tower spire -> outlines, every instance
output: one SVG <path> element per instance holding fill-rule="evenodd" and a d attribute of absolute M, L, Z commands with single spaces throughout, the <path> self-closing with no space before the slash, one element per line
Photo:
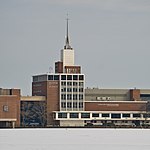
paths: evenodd
<path fill-rule="evenodd" d="M 66 18 L 67 22 L 67 28 L 66 39 L 64 48 L 67 49 L 72 49 L 69 42 L 69 22 L 68 13 L 67 15 L 67 20 Z"/>

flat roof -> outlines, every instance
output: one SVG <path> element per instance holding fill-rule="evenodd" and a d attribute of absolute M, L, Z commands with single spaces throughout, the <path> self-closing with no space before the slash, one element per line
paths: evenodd
<path fill-rule="evenodd" d="M 45 101 L 46 99 L 46 97 L 44 96 L 21 96 L 21 101 Z"/>

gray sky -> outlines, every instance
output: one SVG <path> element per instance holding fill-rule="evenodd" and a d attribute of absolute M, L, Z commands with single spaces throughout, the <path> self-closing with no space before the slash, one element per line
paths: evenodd
<path fill-rule="evenodd" d="M 82 65 L 82 71 L 86 76 L 86 87 L 113 88 L 150 88 L 150 59 L 149 61 L 150 53 L 150 0 L 0 0 L 0 87 L 5 88 L 22 88 L 22 95 L 31 95 L 31 87 L 32 75 L 49 72 L 49 68 L 54 66 L 54 62 L 60 59 L 60 50 L 64 46 L 66 30 L 66 14 L 69 13 L 70 22 L 69 23 L 69 31 L 71 42 L 71 44 L 75 51 L 75 57 L 76 65 Z"/>

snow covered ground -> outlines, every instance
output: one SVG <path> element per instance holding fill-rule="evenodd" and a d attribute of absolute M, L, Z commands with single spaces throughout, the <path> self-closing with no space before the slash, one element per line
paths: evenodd
<path fill-rule="evenodd" d="M 67 129 L 0 129 L 0 150 L 150 150 L 150 130 L 148 129 L 69 129 L 65 128 Z"/>

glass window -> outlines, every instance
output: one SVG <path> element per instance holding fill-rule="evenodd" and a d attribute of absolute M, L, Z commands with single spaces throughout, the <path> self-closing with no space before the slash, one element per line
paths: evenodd
<path fill-rule="evenodd" d="M 8 105 L 4 105 L 3 107 L 3 111 L 6 112 L 10 111 L 9 110 L 9 109 Z"/>
<path fill-rule="evenodd" d="M 66 108 L 66 103 L 64 102 L 61 103 L 61 108 Z"/>
<path fill-rule="evenodd" d="M 79 80 L 84 80 L 84 76 L 83 75 L 79 75 Z"/>
<path fill-rule="evenodd" d="M 111 116 L 111 118 L 121 118 L 121 114 L 117 113 L 112 113 Z"/>
<path fill-rule="evenodd" d="M 92 117 L 99 117 L 99 113 L 94 113 L 93 112 Z"/>
<path fill-rule="evenodd" d="M 79 104 L 79 108 L 83 108 L 83 102 L 80 102 Z"/>
<path fill-rule="evenodd" d="M 67 92 L 72 92 L 72 88 L 67 88 Z"/>
<path fill-rule="evenodd" d="M 71 102 L 67 102 L 67 108 L 72 108 L 72 103 Z"/>
<path fill-rule="evenodd" d="M 38 80 L 38 76 L 34 76 L 33 78 L 33 82 L 39 81 Z"/>
<path fill-rule="evenodd" d="M 59 75 L 54 75 L 54 80 L 59 80 Z"/>
<path fill-rule="evenodd" d="M 67 100 L 72 100 L 72 94 L 67 94 Z"/>
<path fill-rule="evenodd" d="M 72 75 L 67 75 L 67 80 L 72 80 Z"/>
<path fill-rule="evenodd" d="M 122 117 L 126 118 L 130 118 L 130 114 L 122 114 Z"/>
<path fill-rule="evenodd" d="M 66 88 L 61 88 L 61 92 L 66 92 Z"/>
<path fill-rule="evenodd" d="M 133 118 L 140 118 L 141 116 L 141 114 L 136 113 L 138 114 L 133 114 Z"/>
<path fill-rule="evenodd" d="M 106 117 L 104 118 L 109 117 L 109 114 L 108 113 L 104 113 L 103 112 L 102 117 Z"/>
<path fill-rule="evenodd" d="M 53 75 L 48 75 L 48 80 L 53 80 Z"/>
<path fill-rule="evenodd" d="M 83 94 L 79 94 L 79 100 L 83 100 Z"/>
<path fill-rule="evenodd" d="M 67 85 L 70 86 L 72 85 L 72 82 L 67 82 Z"/>
<path fill-rule="evenodd" d="M 77 113 L 70 113 L 70 118 L 79 118 L 79 114 Z"/>
<path fill-rule="evenodd" d="M 66 86 L 66 82 L 61 82 L 62 87 L 63 86 Z"/>
<path fill-rule="evenodd" d="M 61 98 L 62 100 L 66 100 L 66 94 L 61 94 Z"/>
<path fill-rule="evenodd" d="M 61 80 L 66 80 L 66 75 L 61 75 Z"/>
<path fill-rule="evenodd" d="M 79 86 L 83 86 L 83 82 L 79 82 Z"/>
<path fill-rule="evenodd" d="M 77 94 L 73 94 L 73 100 L 77 100 L 78 99 Z"/>
<path fill-rule="evenodd" d="M 83 92 L 83 88 L 79 88 L 79 92 Z"/>
<path fill-rule="evenodd" d="M 146 118 L 150 118 L 150 114 L 143 114 L 143 117 Z"/>
<path fill-rule="evenodd" d="M 81 118 L 90 118 L 90 113 L 81 113 Z"/>
<path fill-rule="evenodd" d="M 73 108 L 77 108 L 77 102 L 74 102 L 73 104 Z"/>
<path fill-rule="evenodd" d="M 79 90 L 77 88 L 73 88 L 73 92 L 77 92 Z"/>
<path fill-rule="evenodd" d="M 73 82 L 73 86 L 77 86 L 78 84 L 78 82 Z"/>
<path fill-rule="evenodd" d="M 78 80 L 78 75 L 73 75 L 73 80 Z"/>
<path fill-rule="evenodd" d="M 58 113 L 58 118 L 67 118 L 67 113 Z"/>

